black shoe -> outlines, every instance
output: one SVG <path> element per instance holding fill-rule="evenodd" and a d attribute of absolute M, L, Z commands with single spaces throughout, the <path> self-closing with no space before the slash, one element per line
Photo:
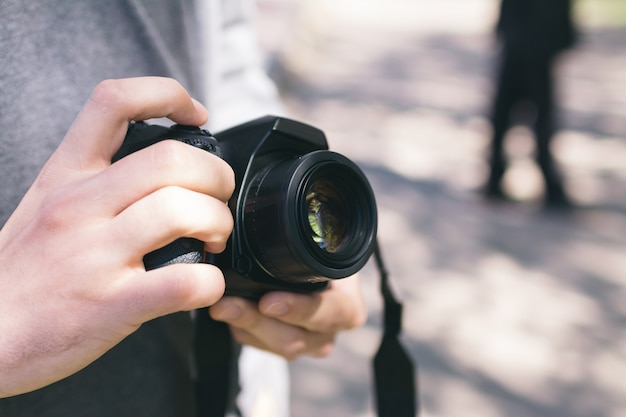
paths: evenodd
<path fill-rule="evenodd" d="M 549 209 L 564 210 L 568 210 L 574 208 L 574 206 L 569 199 L 565 193 L 561 188 L 557 188 L 550 191 L 547 195 L 545 199 L 545 207 Z"/>
<path fill-rule="evenodd" d="M 513 201 L 502 189 L 501 187 L 497 186 L 487 186 L 482 193 L 484 197 L 488 202 L 492 203 L 509 202 Z"/>

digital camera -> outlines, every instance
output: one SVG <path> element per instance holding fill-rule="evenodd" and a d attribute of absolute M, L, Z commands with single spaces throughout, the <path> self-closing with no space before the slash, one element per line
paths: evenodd
<path fill-rule="evenodd" d="M 112 162 L 162 140 L 174 139 L 213 153 L 225 160 L 234 169 L 236 188 L 228 203 L 234 219 L 234 227 L 225 251 L 219 254 L 205 254 L 202 242 L 192 238 L 182 238 L 143 257 L 146 269 L 152 269 L 174 263 L 208 262 L 219 267 L 225 275 L 226 294 L 257 298 L 268 291 L 279 290 L 307 293 L 324 289 L 330 280 L 343 278 L 352 275 L 363 267 L 374 249 L 377 227 L 377 213 L 375 199 L 368 180 L 356 164 L 344 156 L 329 150 L 324 133 L 317 128 L 286 118 L 267 116 L 237 126 L 214 135 L 197 127 L 177 125 L 167 127 L 132 121 L 124 141 Z"/>

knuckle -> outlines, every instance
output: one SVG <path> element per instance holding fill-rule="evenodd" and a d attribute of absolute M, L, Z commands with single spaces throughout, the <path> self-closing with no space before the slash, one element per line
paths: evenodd
<path fill-rule="evenodd" d="M 167 90 L 171 95 L 171 101 L 176 102 L 182 102 L 188 100 L 190 96 L 186 89 L 176 79 L 170 78 L 161 78 L 160 80 L 163 84 L 163 88 Z"/>
<path fill-rule="evenodd" d="M 319 347 L 317 350 L 312 353 L 312 356 L 320 358 L 323 358 L 328 357 L 334 352 L 335 346 L 334 340 L 329 342 L 328 342 Z"/>
<path fill-rule="evenodd" d="M 229 323 L 230 332 L 233 338 L 238 344 L 245 345 L 253 346 L 258 348 L 268 350 L 262 345 L 255 339 L 246 331 L 235 326 L 231 323 Z"/>
<path fill-rule="evenodd" d="M 366 323 L 367 319 L 367 312 L 364 308 L 359 310 L 354 313 L 351 321 L 349 321 L 346 330 L 354 329 L 358 328 L 362 326 Z"/>
<path fill-rule="evenodd" d="M 194 209 L 193 205 L 187 199 L 186 191 L 179 187 L 173 186 L 169 186 L 159 190 L 154 196 L 156 200 L 155 209 L 155 216 L 159 218 L 160 223 L 166 225 L 177 233 L 186 233 L 191 226 L 192 217 L 189 215 Z"/>
<path fill-rule="evenodd" d="M 294 344 L 287 346 L 281 346 L 277 347 L 275 353 L 283 357 L 289 361 L 293 361 L 297 359 L 302 356 L 305 352 L 305 346 L 304 342 L 300 343 Z"/>
<path fill-rule="evenodd" d="M 228 239 L 231 235 L 233 231 L 234 227 L 234 220 L 230 211 L 227 207 L 223 207 L 222 210 L 223 214 L 213 216 L 214 228 L 212 235 L 207 240 L 207 242 L 212 244 L 219 245 L 225 244 Z"/>
<path fill-rule="evenodd" d="M 62 230 L 67 229 L 68 225 L 72 222 L 75 217 L 75 204 L 73 204 L 73 199 L 66 190 L 59 190 L 51 193 L 44 200 L 39 211 L 38 222 L 38 227 L 44 230 Z"/>
<path fill-rule="evenodd" d="M 241 329 L 253 329 L 259 322 L 259 316 L 248 308 L 243 308 L 241 316 L 232 322 L 233 324 Z"/>
<path fill-rule="evenodd" d="M 211 198 L 202 196 L 177 186 L 168 186 L 158 190 L 151 197 L 149 217 L 153 218 L 157 223 L 167 227 L 168 231 L 178 236 L 194 237 L 205 242 L 207 251 L 217 253 L 224 249 L 227 241 L 231 234 L 234 226 L 234 221 L 231 213 L 226 205 Z"/>
<path fill-rule="evenodd" d="M 236 186 L 234 170 L 229 166 L 231 165 L 226 164 L 226 169 L 222 171 L 224 171 L 224 175 L 222 176 L 223 180 L 222 182 L 226 191 L 229 196 L 234 192 Z"/>
<path fill-rule="evenodd" d="M 97 107 L 106 109 L 119 107 L 120 105 L 124 103 L 125 92 L 117 81 L 112 79 L 108 79 L 100 82 L 94 89 L 90 97 L 89 101 L 97 106 Z"/>
<path fill-rule="evenodd" d="M 198 182 L 197 187 L 205 192 L 210 192 L 221 199 L 228 199 L 232 194 L 235 188 L 235 175 L 233 170 L 225 161 L 214 155 L 200 151 L 176 140 L 166 139 L 155 144 L 146 149 L 147 166 L 153 171 L 164 178 L 186 178 L 186 181 Z M 196 177 L 202 175 L 202 184 Z"/>
<path fill-rule="evenodd" d="M 313 357 L 326 357 L 330 355 L 334 350 L 335 344 L 336 333 L 312 333 L 308 344 L 302 350 L 301 354 L 306 354 Z"/>
<path fill-rule="evenodd" d="M 151 167 L 158 172 L 174 172 L 180 170 L 189 169 L 189 167 L 192 162 L 185 145 L 175 140 L 164 140 L 154 145 L 147 148 L 150 160 L 149 162 Z"/>
<path fill-rule="evenodd" d="M 310 351 L 314 344 L 312 340 L 315 336 L 311 333 L 303 329 L 293 328 L 286 332 L 280 340 L 272 341 L 274 343 L 276 352 L 282 356 L 289 360 L 294 360 Z"/>
<path fill-rule="evenodd" d="M 213 195 L 221 201 L 226 202 L 231 198 L 236 186 L 235 181 L 235 175 L 233 170 L 227 162 L 214 155 L 206 155 L 216 159 L 217 163 L 212 162 L 210 167 L 206 167 L 205 171 L 206 185 L 205 183 L 206 188 Z"/>
<path fill-rule="evenodd" d="M 148 79 L 158 83 L 160 89 L 174 95 L 178 94 L 182 97 L 187 97 L 189 96 L 186 90 L 179 81 L 174 78 L 157 76 L 152 77 L 148 76 L 143 78 Z"/>
<path fill-rule="evenodd" d="M 289 344 L 278 347 L 278 353 L 285 358 L 290 361 L 295 360 L 307 354 L 311 356 L 317 356 L 317 349 L 311 347 L 307 341 L 303 339 L 298 339 Z"/>
<path fill-rule="evenodd" d="M 192 273 L 187 272 L 176 274 L 176 278 L 169 281 L 166 290 L 170 303 L 174 306 L 183 306 L 187 305 L 189 300 L 194 297 L 197 288 L 196 284 L 196 280 Z"/>

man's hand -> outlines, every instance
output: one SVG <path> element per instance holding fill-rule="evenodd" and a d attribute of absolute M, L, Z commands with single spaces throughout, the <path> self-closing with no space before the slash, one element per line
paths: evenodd
<path fill-rule="evenodd" d="M 0 397 L 14 395 L 36 389 L 75 373 L 96 359 L 148 320 L 177 311 L 189 310 L 213 304 L 224 294 L 223 276 L 216 267 L 205 264 L 173 265 L 146 272 L 142 260 L 144 255 L 184 236 L 206 241 L 206 251 L 221 252 L 232 229 L 232 217 L 226 203 L 234 188 L 234 175 L 229 166 L 218 157 L 176 141 L 164 141 L 130 155 L 111 165 L 110 160 L 123 141 L 129 121 L 161 117 L 186 125 L 200 125 L 206 122 L 207 112 L 176 81 L 153 77 L 105 81 L 98 86 L 60 145 L 44 167 L 21 203 L 0 232 Z"/>
<path fill-rule="evenodd" d="M 301 355 L 307 355 L 320 357 L 329 355 L 332 351 L 336 334 L 340 331 L 354 328 L 363 324 L 366 318 L 366 311 L 356 275 L 355 276 L 332 282 L 328 290 L 307 295 L 284 292 L 272 292 L 263 296 L 258 303 L 238 297 L 225 297 L 210 308 L 210 313 L 213 318 L 228 323 L 234 338 L 240 343 L 246 344 L 278 354 L 291 361 Z"/>

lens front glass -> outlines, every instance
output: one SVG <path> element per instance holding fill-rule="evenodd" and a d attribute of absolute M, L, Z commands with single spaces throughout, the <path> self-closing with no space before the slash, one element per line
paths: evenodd
<path fill-rule="evenodd" d="M 348 209 L 344 195 L 329 179 L 321 179 L 315 180 L 307 191 L 306 197 L 307 217 L 310 228 L 312 240 L 323 250 L 330 253 L 335 253 L 341 248 L 346 239 L 349 226 Z"/>

